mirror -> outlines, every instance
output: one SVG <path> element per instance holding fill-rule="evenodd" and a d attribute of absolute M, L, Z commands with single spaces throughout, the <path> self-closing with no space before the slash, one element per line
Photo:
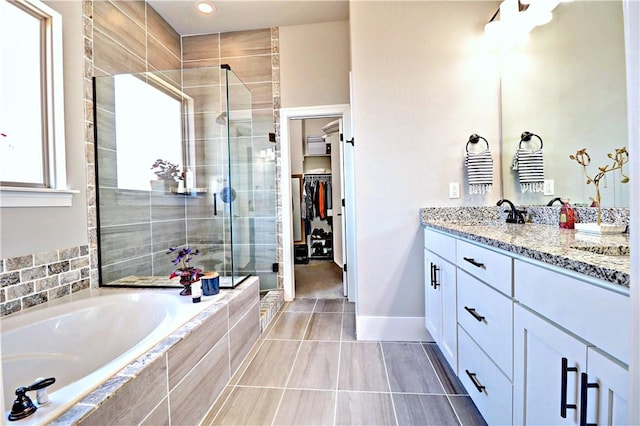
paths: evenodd
<path fill-rule="evenodd" d="M 569 198 L 573 204 L 591 205 L 591 197 L 595 197 L 595 187 L 587 184 L 582 168 L 568 156 L 585 147 L 591 158 L 588 170 L 593 176 L 598 167 L 613 163 L 606 155 L 627 145 L 627 112 L 622 2 L 617 1 L 577 1 L 560 3 L 554 11 L 552 21 L 533 30 L 527 42 L 512 49 L 502 63 L 502 172 L 503 196 L 518 204 L 531 205 L 545 204 L 554 197 Z M 554 193 L 546 195 L 542 192 L 522 192 L 518 172 L 512 170 L 512 162 L 524 130 L 540 136 L 543 141 L 544 180 L 553 180 Z M 603 207 L 629 207 L 629 185 L 620 183 L 620 176 L 617 172 L 607 173 L 607 188 L 601 188 Z M 530 142 L 523 142 L 523 148 L 539 148 L 539 140 L 533 137 Z M 628 164 L 623 168 L 628 175 Z"/>
<path fill-rule="evenodd" d="M 302 190 L 303 180 L 301 174 L 294 174 L 291 178 L 292 209 L 293 235 L 294 244 L 305 242 L 305 231 L 301 214 Z"/>

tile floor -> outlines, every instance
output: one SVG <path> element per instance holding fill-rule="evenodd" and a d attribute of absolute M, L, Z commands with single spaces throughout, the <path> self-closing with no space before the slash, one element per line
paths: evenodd
<path fill-rule="evenodd" d="M 459 382 L 434 344 L 414 342 L 357 342 L 355 336 L 355 320 L 354 305 L 342 299 L 321 299 L 301 298 L 285 305 L 262 335 L 243 364 L 214 405 L 203 423 L 207 425 L 480 425 L 486 424 Z"/>

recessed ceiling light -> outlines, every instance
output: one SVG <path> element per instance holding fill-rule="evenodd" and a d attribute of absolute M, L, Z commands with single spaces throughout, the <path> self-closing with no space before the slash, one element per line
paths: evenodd
<path fill-rule="evenodd" d="M 204 0 L 200 0 L 196 2 L 196 6 L 199 11 L 204 14 L 213 14 L 215 10 L 215 6 L 211 2 Z"/>

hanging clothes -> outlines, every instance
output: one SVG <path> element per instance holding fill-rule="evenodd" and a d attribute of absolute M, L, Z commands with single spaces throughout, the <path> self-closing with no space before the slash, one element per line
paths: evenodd
<path fill-rule="evenodd" d="M 324 182 L 319 182 L 318 193 L 318 210 L 320 219 L 322 220 L 326 219 L 326 209 L 325 190 L 325 186 Z"/>

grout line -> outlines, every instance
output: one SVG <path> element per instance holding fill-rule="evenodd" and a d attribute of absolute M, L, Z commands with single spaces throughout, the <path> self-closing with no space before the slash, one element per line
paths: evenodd
<path fill-rule="evenodd" d="M 393 397 L 393 393 L 391 387 L 387 365 L 384 353 L 383 346 L 382 342 L 380 340 L 379 345 L 382 357 L 383 365 L 385 370 L 385 374 L 387 379 L 388 389 L 389 387 L 389 393 L 392 405 L 393 412 L 396 425 L 398 425 L 399 424 L 395 404 Z"/>
<path fill-rule="evenodd" d="M 304 337 L 306 334 L 310 324 L 313 314 L 311 314 L 307 320 L 307 322 L 304 331 L 300 340 L 288 339 L 294 341 L 299 341 L 297 350 L 292 364 L 289 369 L 289 373 L 287 379 L 285 383 L 284 391 L 282 393 L 273 417 L 271 424 L 274 425 L 276 419 L 284 398 L 286 391 L 288 385 L 293 372 L 293 368 L 295 365 L 302 347 L 302 343 L 304 342 Z M 317 305 L 317 298 L 316 303 Z"/>
<path fill-rule="evenodd" d="M 434 368 L 433 362 L 427 352 L 425 347 L 425 343 L 421 343 L 421 346 L 426 357 L 435 373 L 436 376 L 440 384 L 448 403 L 453 411 L 459 424 L 462 425 L 462 422 L 457 411 L 450 398 L 445 388 L 439 373 L 437 369 Z M 446 375 L 446 369 L 444 373 Z M 437 343 L 436 346 L 437 348 Z"/>
<path fill-rule="evenodd" d="M 340 337 L 338 351 L 338 355 L 337 372 L 335 392 L 334 409 L 334 419 L 333 424 L 336 425 L 337 423 L 338 395 L 339 389 L 340 372 L 341 362 L 341 356 L 343 340 L 344 320 L 344 313 L 343 312 L 341 322 Z M 343 310 L 344 312 L 344 304 L 343 305 Z"/>

